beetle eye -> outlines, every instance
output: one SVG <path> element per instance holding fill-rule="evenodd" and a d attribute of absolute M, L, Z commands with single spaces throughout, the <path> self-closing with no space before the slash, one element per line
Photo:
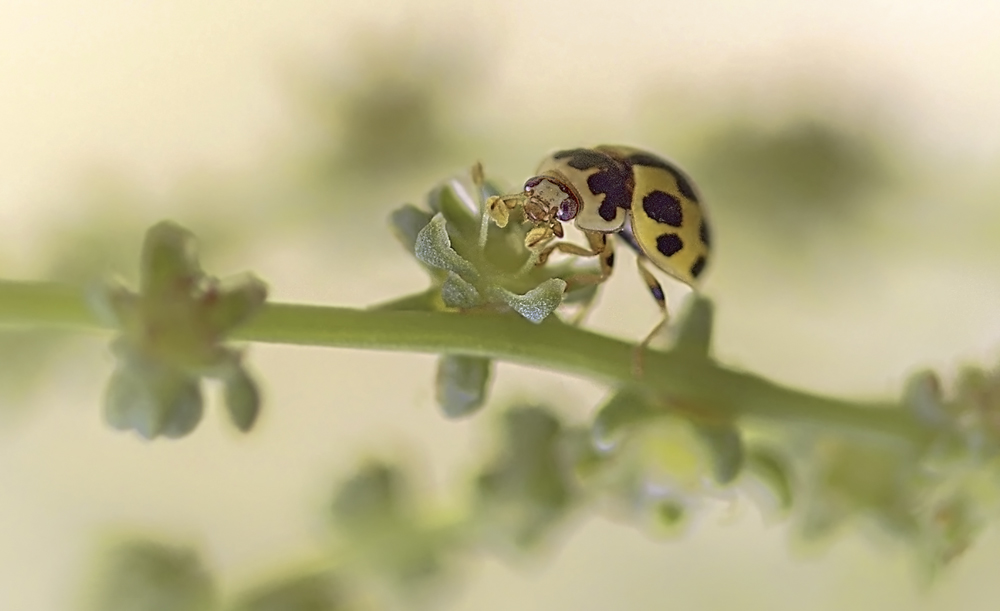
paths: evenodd
<path fill-rule="evenodd" d="M 564 200 L 559 206 L 556 216 L 560 221 L 569 221 L 573 219 L 577 216 L 579 209 L 579 203 L 574 199 L 570 198 Z"/>
<path fill-rule="evenodd" d="M 531 191 L 541 183 L 545 178 L 540 176 L 538 177 L 534 177 L 528 180 L 524 185 L 524 189 L 527 193 Z"/>

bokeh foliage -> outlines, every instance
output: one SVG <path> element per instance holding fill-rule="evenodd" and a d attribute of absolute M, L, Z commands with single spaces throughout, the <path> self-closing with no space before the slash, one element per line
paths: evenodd
<path fill-rule="evenodd" d="M 423 477 L 403 462 L 378 459 L 365 462 L 336 488 L 328 511 L 334 534 L 329 567 L 318 574 L 313 567 L 267 589 L 244 595 L 238 609 L 349 609 L 360 600 L 384 609 L 426 598 L 459 581 L 464 563 L 479 554 L 534 554 L 555 544 L 575 518 L 599 512 L 659 535 L 683 532 L 721 506 L 751 501 L 768 517 L 788 520 L 801 542 L 825 542 L 853 527 L 874 531 L 907 547 L 923 574 L 933 577 L 959 557 L 1000 511 L 998 457 L 1000 453 L 1000 370 L 969 367 L 961 372 L 953 389 L 945 391 L 933 372 L 916 374 L 893 408 L 919 424 L 920 430 L 825 430 L 793 421 L 761 423 L 728 415 L 708 405 L 686 403 L 635 384 L 613 389 L 588 425 L 572 424 L 551 405 L 517 403 L 500 410 L 496 447 L 447 498 L 432 498 L 413 483 Z M 523 230 L 514 225 L 489 237 L 507 246 L 491 252 L 483 247 L 475 221 L 476 183 L 451 180 L 432 192 L 426 208 L 404 207 L 392 217 L 400 241 L 427 270 L 432 284 L 426 293 L 380 306 L 393 309 L 447 309 L 462 317 L 484 308 L 508 316 L 526 315 L 502 299 L 450 304 L 446 286 L 451 275 L 462 275 L 475 290 L 498 283 L 519 266 L 501 264 L 517 254 Z M 156 570 L 137 572 L 123 565 L 106 578 L 105 597 L 138 596 L 143 600 L 207 600 L 208 581 L 185 577 L 202 574 L 197 560 L 188 554 L 181 563 L 162 550 L 154 554 Z M 489 360 L 445 354 L 437 374 L 438 397 L 446 417 L 468 416 L 489 400 Z M 186 244 L 190 236 L 171 226 L 156 226 L 149 234 L 141 286 L 153 292 L 200 271 Z M 714 306 L 704 297 L 695 297 L 670 331 L 670 348 L 690 360 L 712 361 Z M 533 269 L 542 285 L 571 268 Z M 169 572 L 170 579 L 148 578 L 149 573 Z M 187 352 L 160 354 L 169 360 Z"/>
<path fill-rule="evenodd" d="M 221 598 L 202 560 L 190 549 L 145 542 L 128 543 L 110 556 L 94 609 L 207 609 L 316 611 L 376 607 L 369 589 L 396 591 L 393 601 L 458 580 L 462 563 L 482 553 L 535 553 L 557 542 L 575 516 L 603 513 L 658 534 L 683 532 L 718 506 L 753 498 L 763 511 L 787 518 L 804 541 L 827 541 L 853 527 L 871 529 L 913 548 L 922 568 L 933 574 L 959 556 L 995 516 L 999 378 L 995 370 L 969 367 L 947 395 L 932 373 L 916 377 L 901 403 L 927 424 L 927 439 L 916 441 L 816 430 L 757 428 L 745 423 L 692 419 L 691 408 L 625 388 L 613 389 L 589 426 L 568 422 L 554 406 L 532 403 L 497 406 L 487 418 L 498 434 L 492 453 L 473 461 L 465 486 L 446 500 L 425 498 L 409 465 L 386 460 L 365 462 L 336 487 L 328 514 L 334 541 L 329 568 L 307 570 Z M 316 139 L 290 156 L 309 159 L 307 176 L 280 205 L 302 205 L 311 220 L 324 208 L 340 207 L 352 216 L 371 202 L 362 195 L 380 187 L 387 176 L 420 175 L 459 158 L 468 145 L 457 125 L 476 79 L 469 55 L 447 47 L 423 54 L 380 40 L 360 51 L 350 77 L 322 79 L 306 95 Z M 737 116 L 708 124 L 691 153 L 692 168 L 719 207 L 746 224 L 756 239 L 788 250 L 817 232 L 835 231 L 858 223 L 896 179 L 882 135 L 871 129 L 855 129 L 815 114 L 764 127 L 752 118 Z M 561 304 L 551 298 L 562 289 L 518 301 L 547 282 L 564 280 L 574 269 L 566 262 L 516 275 L 525 262 L 523 226 L 489 227 L 485 249 L 480 249 L 476 200 L 499 190 L 453 179 L 436 188 L 422 205 L 398 208 L 390 221 L 405 249 L 419 261 L 429 277 L 428 291 L 384 306 L 402 309 L 458 309 L 550 314 Z M 109 398 L 111 421 L 149 437 L 190 433 L 201 417 L 200 380 L 211 372 L 232 381 L 227 404 L 239 429 L 252 427 L 259 398 L 238 354 L 220 342 L 237 315 L 193 351 L 160 350 L 144 333 L 128 333 L 115 352 L 120 364 Z M 56 233 L 44 276 L 80 284 L 110 269 L 128 270 L 129 244 L 145 221 L 114 213 Z M 490 359 L 443 354 L 435 383 L 444 416 L 470 417 L 489 403 Z M 17 355 L 2 372 L 4 390 L 44 380 L 43 361 L 65 349 L 62 336 L 17 330 L 0 337 L 0 353 Z M 710 358 L 712 313 L 709 301 L 695 301 L 673 345 L 696 358 Z M 177 300 L 188 324 L 205 314 L 198 300 Z M 234 234 L 227 222 L 207 216 L 205 226 L 219 230 L 213 238 Z M 351 197 L 316 198 L 315 187 Z M 586 306 L 594 292 L 568 296 Z M 145 414 L 122 416 L 126 402 Z M 203 349 L 223 358 L 205 361 Z M 196 264 L 186 272 L 202 275 Z"/>

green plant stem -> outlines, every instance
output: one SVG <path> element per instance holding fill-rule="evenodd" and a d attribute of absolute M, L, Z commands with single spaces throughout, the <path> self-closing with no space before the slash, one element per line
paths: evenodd
<path fill-rule="evenodd" d="M 362 310 L 322 306 L 268 303 L 252 321 L 236 332 L 232 338 L 247 341 L 377 350 L 476 355 L 567 372 L 619 386 L 639 384 L 694 411 L 704 408 L 707 412 L 728 417 L 749 417 L 781 422 L 843 427 L 916 439 L 926 432 L 899 404 L 880 402 L 856 402 L 825 397 L 787 388 L 755 375 L 724 367 L 713 361 L 669 352 L 648 352 L 645 361 L 645 377 L 636 381 L 631 370 L 634 345 L 567 325 L 551 318 L 538 326 L 514 315 L 403 311 L 388 309 Z M 53 283 L 0 281 L 0 325 L 58 326 L 89 330 L 106 329 L 89 310 L 82 289 Z"/>

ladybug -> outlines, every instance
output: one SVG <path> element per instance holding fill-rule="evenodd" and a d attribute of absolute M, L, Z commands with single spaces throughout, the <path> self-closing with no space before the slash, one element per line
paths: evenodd
<path fill-rule="evenodd" d="M 544 264 L 554 251 L 585 257 L 596 256 L 600 263 L 600 274 L 577 276 L 570 281 L 580 284 L 604 282 L 613 271 L 614 251 L 608 234 L 616 234 L 637 252 L 639 273 L 663 313 L 663 319 L 639 347 L 645 347 L 667 321 L 667 308 L 663 289 L 647 267 L 647 262 L 693 288 L 697 288 L 710 258 L 710 231 L 702 200 L 692 180 L 674 164 L 657 155 L 640 149 L 615 145 L 602 145 L 558 151 L 543 159 L 534 176 L 528 179 L 521 193 L 491 197 L 486 203 L 487 214 L 501 227 L 506 225 L 511 211 L 521 206 L 526 221 L 535 225 L 527 234 L 525 245 L 537 255 L 537 264 Z M 564 236 L 562 223 L 571 222 L 586 236 L 588 247 L 555 240 Z"/>

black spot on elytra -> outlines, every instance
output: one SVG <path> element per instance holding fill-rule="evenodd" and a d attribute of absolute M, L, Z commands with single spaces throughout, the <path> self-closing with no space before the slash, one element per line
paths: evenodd
<path fill-rule="evenodd" d="M 674 196 L 662 191 L 656 190 L 646 195 L 643 199 L 643 209 L 646 214 L 657 222 L 675 227 L 680 227 L 683 223 L 683 214 L 680 200 Z"/>
<path fill-rule="evenodd" d="M 625 158 L 626 162 L 632 165 L 638 165 L 658 168 L 670 171 L 671 167 L 666 161 L 654 155 L 647 153 L 635 153 Z"/>
<path fill-rule="evenodd" d="M 691 277 L 698 278 L 703 272 L 707 262 L 705 257 L 701 256 L 693 263 L 690 269 Z"/>
<path fill-rule="evenodd" d="M 699 231 L 699 236 L 703 244 L 707 247 L 711 246 L 711 236 L 709 228 L 707 222 L 703 219 L 702 219 Z"/>
<path fill-rule="evenodd" d="M 580 148 L 556 152 L 553 156 L 556 159 L 562 159 L 569 158 L 567 164 L 576 169 L 580 170 L 584 170 L 605 165 L 609 162 L 609 158 L 604 154 L 592 149 Z"/>
<path fill-rule="evenodd" d="M 599 216 L 606 221 L 613 221 L 618 215 L 618 209 L 630 210 L 634 181 L 630 167 L 604 153 L 591 149 L 579 148 L 557 152 L 553 156 L 556 160 L 566 159 L 569 166 L 581 171 L 598 168 L 597 172 L 588 177 L 587 184 L 590 191 L 596 195 L 604 194 L 604 198 L 598 211 Z"/>
<path fill-rule="evenodd" d="M 684 245 L 680 236 L 674 233 L 666 233 L 658 237 L 656 241 L 658 251 L 665 256 L 670 257 L 683 249 Z"/>
<path fill-rule="evenodd" d="M 615 259 L 615 255 L 612 251 L 612 253 L 608 254 L 606 258 L 605 259 L 606 264 L 608 268 L 612 268 L 614 265 Z"/>
<path fill-rule="evenodd" d="M 658 302 L 662 303 L 665 301 L 665 297 L 664 293 L 662 289 L 659 285 L 648 286 L 652 295 Z"/>
<path fill-rule="evenodd" d="M 626 158 L 626 162 L 632 165 L 637 165 L 657 168 L 662 169 L 668 172 L 674 177 L 679 191 L 688 199 L 696 203 L 699 201 L 696 193 L 693 188 L 689 179 L 677 167 L 654 155 L 646 153 L 636 153 Z"/>
<path fill-rule="evenodd" d="M 609 221 L 616 219 L 619 207 L 628 210 L 631 204 L 632 187 L 630 179 L 631 175 L 624 175 L 609 168 L 600 171 L 590 176 L 587 181 L 588 187 L 595 194 L 603 193 L 605 197 L 600 206 L 599 213 L 604 220 Z"/>

